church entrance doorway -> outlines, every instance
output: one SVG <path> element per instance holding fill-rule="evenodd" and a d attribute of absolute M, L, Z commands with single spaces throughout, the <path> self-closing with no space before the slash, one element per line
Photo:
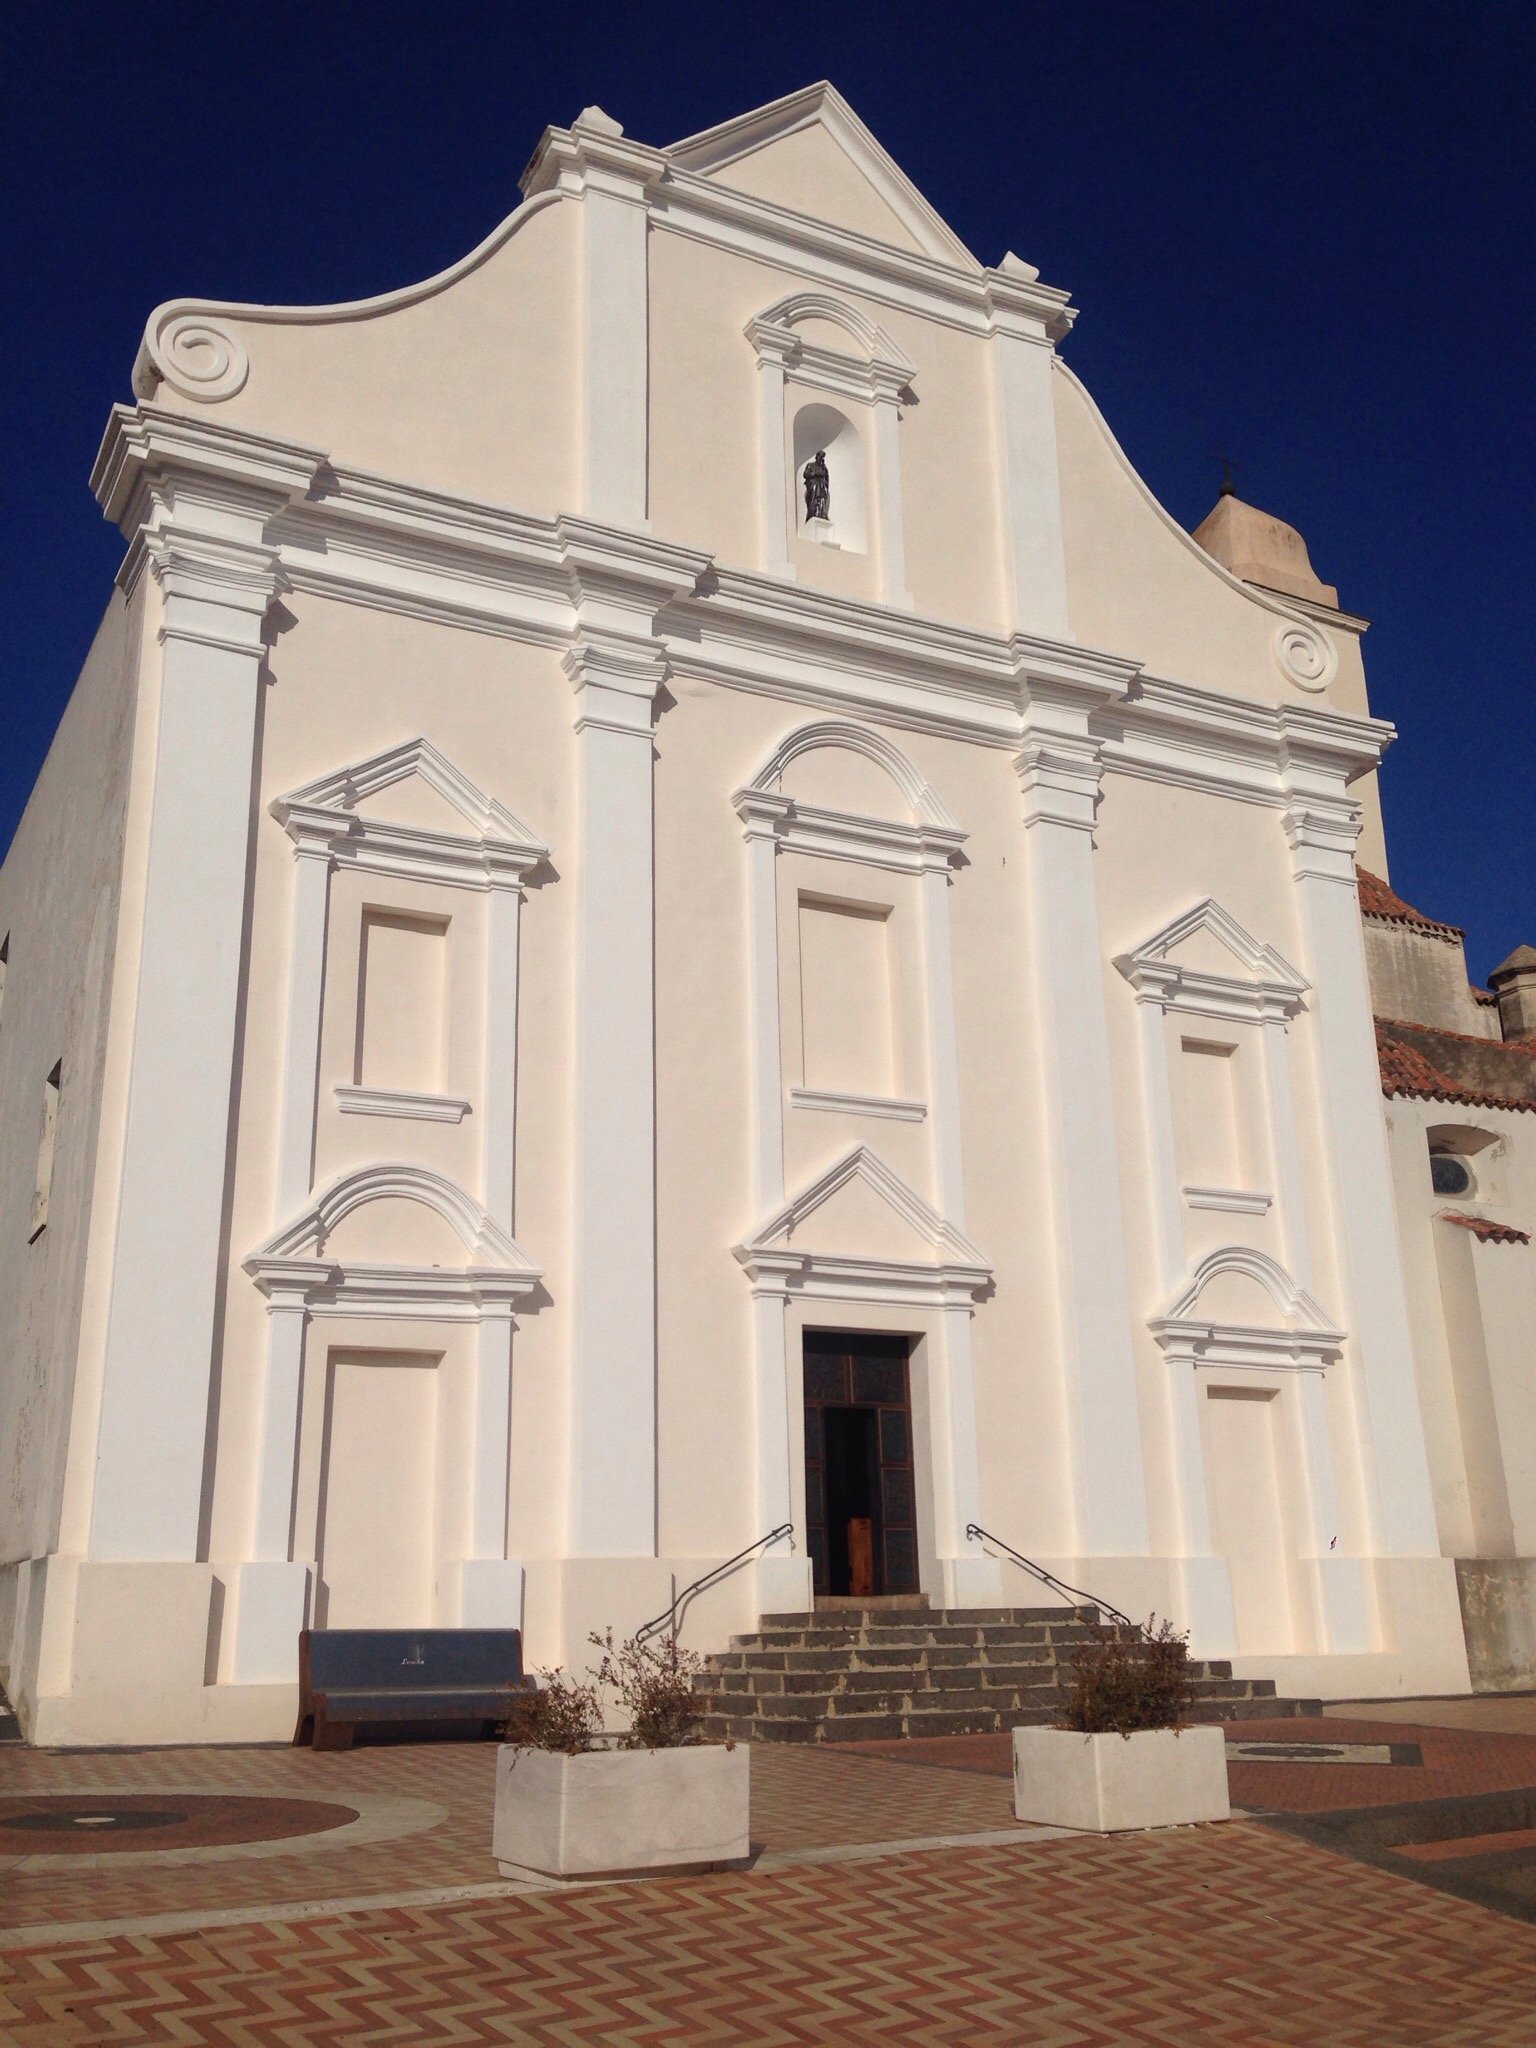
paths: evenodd
<path fill-rule="evenodd" d="M 910 1389 L 910 1338 L 882 1333 L 807 1330 L 803 1338 L 807 1534 L 815 1594 L 875 1597 L 919 1590 Z"/>

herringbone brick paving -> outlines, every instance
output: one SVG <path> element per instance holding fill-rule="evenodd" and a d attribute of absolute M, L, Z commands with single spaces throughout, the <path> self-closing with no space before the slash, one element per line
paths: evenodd
<path fill-rule="evenodd" d="M 490 1852 L 495 1753 L 494 1744 L 383 1745 L 340 1753 L 268 1748 L 92 1753 L 8 1751 L 3 1786 L 12 1794 L 112 1789 L 218 1788 L 345 1801 L 349 1792 L 405 1794 L 434 1801 L 447 1812 L 439 1826 L 401 1841 L 337 1848 L 318 1837 L 294 1844 L 294 1854 L 200 1865 L 7 1872 L 0 1879 L 0 1927 L 115 1919 L 196 1909 L 379 1895 L 496 1879 Z M 764 1747 L 752 1752 L 753 1838 L 768 1851 L 969 1834 L 1014 1826 L 1009 1784 L 972 1773 L 892 1770 L 880 1760 Z"/>
<path fill-rule="evenodd" d="M 94 2048 L 110 2042 L 197 2048 L 362 2048 L 362 2044 L 512 2043 L 525 2048 L 761 2048 L 940 2048 L 1475 2048 L 1531 2048 L 1536 2041 L 1536 1934 L 1497 1915 L 1240 1821 L 1223 1826 L 884 1857 L 853 1864 L 578 1890 L 444 1909 L 379 1912 L 332 1921 L 81 1942 L 0 1958 L 0 2036 L 16 2048 Z"/>

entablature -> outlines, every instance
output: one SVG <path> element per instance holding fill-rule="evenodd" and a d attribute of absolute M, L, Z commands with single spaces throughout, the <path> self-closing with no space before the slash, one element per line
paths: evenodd
<path fill-rule="evenodd" d="M 1132 658 L 1034 635 L 999 635 L 717 564 L 707 553 L 571 515 L 543 518 L 330 466 L 319 452 L 268 440 L 212 421 L 145 408 L 116 408 L 96 471 L 98 493 L 142 557 L 151 510 L 162 535 L 196 505 L 194 535 L 214 544 L 218 519 L 233 521 L 239 548 L 260 544 L 285 587 L 537 645 L 623 648 L 666 671 L 899 727 L 1017 751 L 1051 706 L 1067 712 L 1098 744 L 1104 775 L 1127 774 L 1277 808 L 1346 806 L 1345 787 L 1375 766 L 1394 733 L 1389 723 L 1316 705 L 1260 703 L 1148 674 Z"/>

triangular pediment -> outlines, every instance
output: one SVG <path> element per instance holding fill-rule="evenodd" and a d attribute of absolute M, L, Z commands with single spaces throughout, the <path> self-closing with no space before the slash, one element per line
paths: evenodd
<path fill-rule="evenodd" d="M 1116 957 L 1116 967 L 1134 984 L 1180 976 L 1215 986 L 1245 986 L 1281 1000 L 1296 1001 L 1310 986 L 1274 947 L 1255 938 L 1214 899 L 1205 899 L 1160 929 L 1131 952 Z"/>
<path fill-rule="evenodd" d="M 741 192 L 895 247 L 977 271 L 982 267 L 832 85 L 824 81 L 674 144 L 666 153 L 673 164 Z"/>
<path fill-rule="evenodd" d="M 736 1252 L 744 1262 L 759 1254 L 786 1253 L 806 1257 L 873 1261 L 901 1267 L 961 1267 L 984 1273 L 987 1264 L 977 1246 L 865 1146 L 857 1146 L 770 1216 Z"/>
<path fill-rule="evenodd" d="M 475 839 L 542 855 L 544 847 L 507 807 L 484 793 L 431 742 L 420 736 L 338 769 L 281 798 L 273 808 L 281 818 L 289 812 L 321 812 Z"/>

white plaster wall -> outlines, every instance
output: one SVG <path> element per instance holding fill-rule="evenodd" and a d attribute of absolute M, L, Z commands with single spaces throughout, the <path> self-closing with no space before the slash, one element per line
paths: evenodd
<path fill-rule="evenodd" d="M 306 782 L 423 734 L 488 795 L 501 801 L 551 845 L 553 873 L 529 889 L 522 911 L 516 1236 L 551 1276 L 548 1305 L 523 1319 L 514 1343 L 510 1554 L 541 1555 L 558 1550 L 563 1508 L 570 1206 L 571 886 L 576 841 L 571 689 L 553 653 L 297 594 L 288 601 L 293 620 L 274 653 L 260 771 L 248 986 L 228 1261 L 210 1555 L 218 1562 L 247 1556 L 267 1318 L 265 1301 L 240 1264 L 286 1217 L 276 1210 L 277 1139 L 296 851 L 269 804 Z M 332 878 L 316 1154 L 316 1186 L 369 1161 L 407 1162 L 440 1172 L 477 1197 L 481 1187 L 485 894 L 411 879 L 340 869 Z M 363 904 L 376 902 L 449 919 L 444 1090 L 470 1099 L 470 1113 L 458 1124 L 341 1113 L 334 1085 L 351 1081 L 356 1017 L 356 943 Z M 469 1256 L 437 1216 L 419 1204 L 379 1205 L 356 1210 L 347 1222 L 347 1257 L 463 1265 Z M 373 1345 L 383 1329 L 396 1349 L 440 1349 L 464 1343 L 465 1326 L 355 1320 L 335 1342 Z M 369 800 L 369 816 L 454 828 L 438 797 L 406 783 Z M 324 1346 L 312 1327 L 309 1350 L 323 1361 Z"/>
<path fill-rule="evenodd" d="M 218 406 L 223 423 L 323 448 L 336 464 L 404 479 L 454 495 L 548 513 L 579 503 L 577 276 L 578 206 L 556 200 L 531 204 L 505 224 L 481 258 L 450 283 L 399 306 L 338 308 L 297 320 L 219 315 L 249 353 L 250 374 L 242 390 Z M 205 408 L 162 383 L 153 402 L 198 416 Z"/>
<path fill-rule="evenodd" d="M 9 958 L 0 1021 L 0 1367 L 0 1567 L 47 1554 L 57 1547 L 68 1430 L 91 1228 L 137 695 L 140 609 L 114 592 L 0 873 L 0 939 L 9 933 Z M 33 1243 L 28 1241 L 45 1077 L 57 1060 L 62 1064 L 61 1101 L 48 1225 Z"/>
<path fill-rule="evenodd" d="M 807 282 L 802 276 L 658 230 L 650 238 L 651 457 L 650 504 L 652 527 L 661 536 L 708 549 L 732 565 L 762 567 L 758 528 L 758 368 L 744 329 L 752 317 Z M 994 435 L 985 340 L 839 287 L 831 295 L 881 326 L 915 364 L 911 402 L 902 404 L 899 431 L 907 583 L 917 611 L 997 631 L 1005 628 Z M 865 554 L 840 553 L 793 535 L 790 554 L 797 580 L 811 587 L 872 601 L 880 588 L 874 540 Z M 864 439 L 873 537 L 874 423 L 871 408 L 791 381 L 786 394 L 787 420 L 804 403 L 832 403 L 856 422 Z M 835 346 L 856 353 L 847 334 L 837 331 Z"/>
<path fill-rule="evenodd" d="M 556 649 L 299 592 L 284 595 L 264 699 L 206 1555 L 216 1576 L 249 1556 L 268 1310 L 240 1261 L 287 1220 L 275 1193 L 296 858 L 272 799 L 421 734 L 551 847 L 522 911 L 516 1236 L 547 1277 L 514 1342 L 508 1550 L 528 1563 L 530 1655 L 568 1655 L 592 1624 L 631 1625 L 661 1604 L 670 1572 L 701 1570 L 763 1533 L 756 1525 L 753 1309 L 732 1247 L 753 1230 L 748 855 L 731 797 L 814 709 L 676 674 L 665 685 L 655 739 L 657 1557 L 565 1560 L 572 1332 L 575 922 L 581 863 L 572 690 Z M 966 1226 L 996 1277 L 972 1324 L 982 1520 L 1026 1553 L 1069 1565 L 1080 1551 L 1058 1298 L 1041 1031 L 1046 991 L 1034 984 L 1016 746 L 936 733 L 932 725 L 892 735 L 968 836 L 949 883 Z M 548 514 L 580 501 L 575 203 L 539 204 L 459 279 L 396 309 L 299 323 L 226 315 L 250 351 L 251 377 L 216 422 L 319 444 L 339 463 L 393 472 L 411 483 Z M 1169 1301 L 1157 1249 L 1135 996 L 1112 962 L 1206 895 L 1298 966 L 1305 939 L 1279 810 L 1113 774 L 1106 781 L 1093 857 L 1136 1376 L 1134 1430 L 1151 1498 L 1150 1556 L 1101 1561 L 1110 1598 L 1176 1612 L 1181 1541 L 1168 1362 L 1145 1326 Z M 316 1182 L 372 1160 L 425 1166 L 479 1192 L 486 897 L 440 884 L 340 871 L 332 880 L 316 1138 Z M 1275 609 L 1232 583 L 1175 532 L 1128 470 L 1079 386 L 1056 378 L 1069 611 L 1077 637 L 1176 680 L 1258 703 L 1365 708 L 1356 643 L 1338 632 L 1339 674 L 1324 700 L 1298 694 L 1274 661 Z M 653 535 L 760 567 L 758 369 L 743 326 L 805 277 L 657 229 L 649 235 L 649 514 Z M 979 336 L 840 289 L 913 359 L 915 399 L 899 422 L 907 583 L 918 609 L 994 634 L 1008 625 L 988 344 Z M 333 1089 L 353 1079 L 357 931 L 366 904 L 449 920 L 441 1089 L 471 1103 L 462 1123 L 343 1115 Z M 317 1316 L 309 1335 L 296 1556 L 314 1555 L 325 1359 L 333 1348 L 433 1354 L 437 1558 L 455 1556 L 471 1333 L 464 1324 Z M 899 1091 L 932 1102 L 916 878 L 793 853 L 777 858 L 781 932 L 791 950 L 799 887 L 891 903 Z M 786 1193 L 860 1141 L 939 1207 L 931 1124 L 784 1108 Z M 1288 1033 L 1313 1288 L 1326 1314 L 1345 1320 L 1310 1006 Z M 398 1203 L 357 1212 L 338 1235 L 351 1259 L 463 1262 L 441 1219 Z M 1367 1490 L 1349 1349 L 1324 1386 L 1345 1554 L 1366 1552 Z M 734 179 L 789 204 L 802 179 L 849 224 L 892 236 L 881 200 L 830 171 L 818 141 Z M 1425 1375 L 1443 1527 L 1454 1521 L 1463 1433 L 1436 1366 Z M 909 1330 L 935 1356 L 937 1312 L 843 1305 L 787 1315 L 789 1356 L 806 1321 Z M 809 591 L 870 599 L 871 567 L 807 545 L 793 564 Z M 1274 1217 L 1185 1217 L 1188 1260 L 1222 1240 L 1275 1251 Z M 894 1256 L 903 1233 L 861 1186 L 845 1202 L 846 1249 Z M 812 800 L 866 814 L 875 803 L 865 762 L 808 771 Z M 689 1621 L 706 1643 L 750 1620 L 750 1579 L 740 1578 Z M 370 816 L 432 827 L 437 801 L 411 787 L 370 801 Z M 794 973 L 780 960 L 784 1083 L 796 1075 Z M 1287 1639 L 1304 1656 L 1316 1632 L 1302 1615 Z M 791 1397 L 791 1486 L 803 1484 Z M 1250 1113 L 1254 1175 L 1267 1140 Z M 1514 1312 L 1485 1289 L 1500 1329 Z"/>
<path fill-rule="evenodd" d="M 1536 1116 L 1526 1112 L 1395 1097 L 1386 1106 L 1396 1203 L 1419 1360 L 1421 1392 L 1442 1550 L 1457 1557 L 1526 1557 L 1536 1550 L 1536 1479 L 1528 1449 L 1536 1384 L 1536 1324 L 1532 1292 L 1536 1246 L 1479 1242 L 1466 1230 L 1439 1220 L 1447 1212 L 1479 1216 L 1536 1234 Z M 1473 1154 L 1479 1193 L 1467 1199 L 1436 1196 L 1430 1181 L 1428 1133 L 1450 1129 L 1491 1141 Z"/>

